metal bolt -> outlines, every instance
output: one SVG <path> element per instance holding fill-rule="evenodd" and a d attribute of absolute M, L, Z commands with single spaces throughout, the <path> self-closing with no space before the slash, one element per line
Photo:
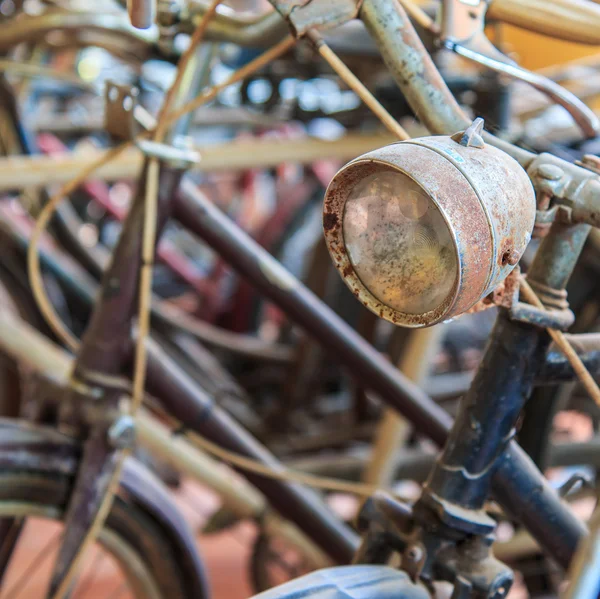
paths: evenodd
<path fill-rule="evenodd" d="M 511 250 L 513 251 L 508 255 L 507 262 L 509 265 L 514 266 L 519 262 L 520 257 L 519 253 L 515 250 Z"/>
<path fill-rule="evenodd" d="M 132 447 L 135 440 L 135 423 L 132 417 L 127 415 L 123 415 L 116 420 L 111 426 L 108 431 L 108 438 L 110 443 L 114 448 L 121 449 Z"/>
<path fill-rule="evenodd" d="M 555 165 L 549 164 L 541 164 L 537 169 L 537 176 L 543 179 L 551 181 L 555 181 L 560 179 L 564 175 L 563 170 L 559 167 Z"/>

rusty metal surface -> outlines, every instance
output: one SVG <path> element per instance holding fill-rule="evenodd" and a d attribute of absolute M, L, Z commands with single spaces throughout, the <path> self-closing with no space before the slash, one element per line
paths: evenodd
<path fill-rule="evenodd" d="M 517 321 L 533 325 L 541 329 L 549 328 L 564 331 L 568 330 L 572 325 L 575 319 L 573 312 L 568 309 L 540 309 L 527 303 L 517 302 L 510 308 L 509 317 L 512 321 Z"/>
<path fill-rule="evenodd" d="M 360 13 L 360 17 L 375 40 L 385 63 L 399 86 L 418 119 L 423 123 L 432 134 L 452 134 L 469 126 L 470 120 L 460 107 L 438 71 L 400 3 L 387 0 L 363 0 Z M 488 134 L 483 136 L 487 142 L 507 152 L 524 166 L 528 165 L 534 158 L 534 154 Z"/>
<path fill-rule="evenodd" d="M 493 245 L 493 258 L 492 267 L 484 294 L 491 292 L 514 268 L 529 243 L 535 220 L 536 201 L 534 192 L 530 179 L 517 162 L 507 154 L 487 144 L 484 150 L 474 147 L 467 147 L 453 142 L 444 137 L 421 138 L 414 141 L 439 152 L 443 152 L 444 157 L 454 164 L 466 176 L 476 192 L 488 216 L 488 221 L 492 227 Z M 470 245 L 475 240 L 472 236 L 467 241 Z"/>
<path fill-rule="evenodd" d="M 517 266 L 491 293 L 490 293 L 475 304 L 468 310 L 464 313 L 477 313 L 495 307 L 499 307 L 510 308 L 514 305 L 518 298 L 520 270 Z"/>
<path fill-rule="evenodd" d="M 347 285 L 365 306 L 380 316 L 396 324 L 413 327 L 429 325 L 467 310 L 497 287 L 513 269 L 528 244 L 535 219 L 535 199 L 532 187 L 526 174 L 516 161 L 493 147 L 466 147 L 446 137 L 431 137 L 394 144 L 369 153 L 351 162 L 336 175 L 327 190 L 324 206 L 324 231 L 331 257 Z M 357 184 L 372 175 L 394 169 L 407 175 L 427 193 L 442 213 L 453 237 L 459 270 L 453 292 L 436 308 L 420 314 L 406 314 L 381 300 L 355 270 L 348 253 L 343 224 L 347 200 Z M 408 277 L 402 278 L 396 263 L 382 261 L 371 266 L 376 270 L 381 270 L 383 278 L 389 286 L 404 286 L 407 290 L 416 285 Z M 375 209 L 381 209 L 369 205 L 369 218 Z"/>
<path fill-rule="evenodd" d="M 360 6 L 360 0 L 329 0 L 325 2 L 317 0 L 269 0 L 281 16 L 288 21 L 297 37 L 303 36 L 310 30 L 322 31 L 340 26 L 357 17 Z"/>
<path fill-rule="evenodd" d="M 585 156 L 583 161 L 575 164 L 568 163 L 551 154 L 545 153 L 540 155 L 529 165 L 528 172 L 539 195 L 552 196 L 553 204 L 560 206 L 561 213 L 555 218 L 576 223 L 586 223 L 597 227 L 600 226 L 600 179 L 597 168 L 597 161 Z"/>
<path fill-rule="evenodd" d="M 369 31 L 376 41 L 383 59 L 416 115 L 432 134 L 450 134 L 467 127 L 470 123 L 443 80 L 400 3 L 387 0 L 364 0 L 361 9 L 360 16 Z"/>
<path fill-rule="evenodd" d="M 365 155 L 346 166 L 331 182 L 327 191 L 324 206 L 324 231 L 330 253 L 334 263 L 348 286 L 364 305 L 379 316 L 396 324 L 415 327 L 439 321 L 445 316 L 456 302 L 461 281 L 472 277 L 470 272 L 457 274 L 457 279 L 451 296 L 435 309 L 424 314 L 404 314 L 390 307 L 375 297 L 359 278 L 349 258 L 342 223 L 347 198 L 356 185 L 366 177 L 395 167 L 426 189 L 439 201 L 440 182 L 444 180 L 444 185 L 459 197 L 461 201 L 456 201 L 456 206 L 469 208 L 466 213 L 472 223 L 472 215 L 479 216 L 479 226 L 487 227 L 482 210 L 478 205 L 477 197 L 466 188 L 459 172 L 441 157 L 425 149 L 406 144 L 394 144 Z M 383 263 L 378 263 L 373 268 L 382 269 L 384 278 L 391 285 L 402 285 L 409 288 L 411 281 L 403 281 Z M 438 172 L 441 168 L 445 174 L 444 178 L 431 177 L 432 173 Z M 395 264 L 390 263 L 388 267 L 392 268 Z"/>
<path fill-rule="evenodd" d="M 538 287 L 543 295 L 546 289 L 560 290 L 564 289 L 570 277 L 573 266 L 580 254 L 591 227 L 585 224 L 573 226 L 558 221 L 553 224 L 549 235 L 543 239 L 528 272 L 528 282 L 537 293 Z"/>

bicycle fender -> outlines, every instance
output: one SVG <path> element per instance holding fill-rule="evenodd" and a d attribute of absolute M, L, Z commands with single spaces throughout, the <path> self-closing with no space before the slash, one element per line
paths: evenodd
<path fill-rule="evenodd" d="M 316 571 L 254 596 L 254 599 L 431 599 L 424 587 L 413 583 L 406 573 L 384 565 L 354 565 L 328 568 Z"/>

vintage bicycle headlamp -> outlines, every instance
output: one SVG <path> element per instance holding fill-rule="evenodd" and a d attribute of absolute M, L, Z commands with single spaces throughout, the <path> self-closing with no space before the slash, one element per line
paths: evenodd
<path fill-rule="evenodd" d="M 324 232 L 331 257 L 346 283 L 364 305 L 381 317 L 396 324 L 409 327 L 429 326 L 463 313 L 496 288 L 516 266 L 530 240 L 536 213 L 535 193 L 528 176 L 521 166 L 507 154 L 484 143 L 478 133 L 482 123 L 477 123 L 466 131 L 452 136 L 425 137 L 397 143 L 375 150 L 353 160 L 337 173 L 327 189 L 324 205 Z"/>

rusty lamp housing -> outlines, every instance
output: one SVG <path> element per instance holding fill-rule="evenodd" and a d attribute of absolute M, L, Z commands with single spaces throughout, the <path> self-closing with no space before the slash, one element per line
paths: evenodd
<path fill-rule="evenodd" d="M 396 324 L 408 327 L 428 326 L 464 313 L 498 286 L 518 263 L 531 237 L 536 213 L 535 193 L 527 174 L 515 160 L 502 151 L 484 144 L 480 136 L 470 129 L 451 137 L 441 136 L 419 138 L 386 146 L 354 159 L 337 173 L 327 189 L 324 206 L 324 232 L 331 257 L 346 283 L 364 305 L 379 316 Z"/>

